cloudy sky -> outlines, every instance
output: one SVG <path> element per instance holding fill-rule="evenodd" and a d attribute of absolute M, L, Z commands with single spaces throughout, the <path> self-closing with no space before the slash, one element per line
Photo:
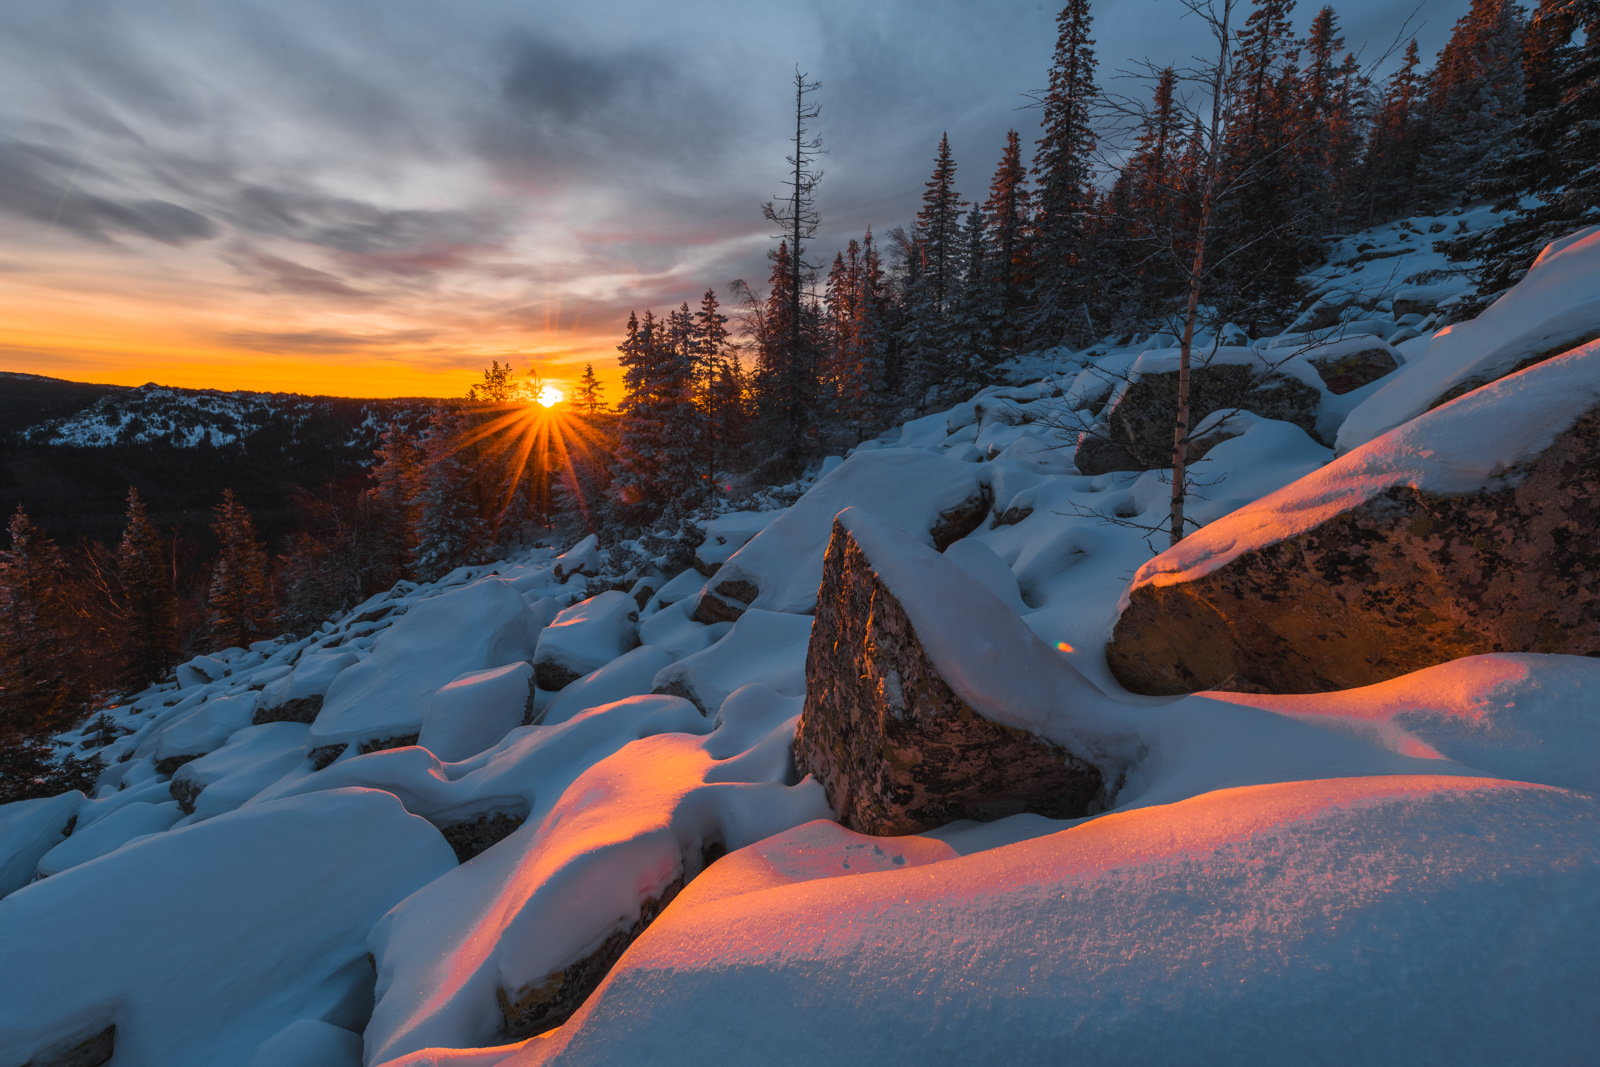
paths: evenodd
<path fill-rule="evenodd" d="M 982 195 L 1010 126 L 1031 143 L 1038 126 L 1025 94 L 1044 85 L 1054 39 L 1054 5 L 1018 0 L 820 0 L 784 4 L 541 0 L 0 0 L 0 368 L 83 380 L 373 395 L 459 395 L 492 358 L 571 380 L 590 359 L 607 378 L 628 309 L 671 306 L 742 276 L 760 283 L 769 242 L 760 204 L 780 194 L 795 65 L 819 80 L 825 158 L 818 251 L 827 254 L 870 224 L 880 232 L 912 218 L 941 132 L 949 131 L 964 194 Z M 1102 83 L 1134 57 L 1176 62 L 1202 47 L 1201 31 L 1176 0 L 1098 0 L 1093 9 Z M 1375 57 L 1389 46 L 1406 9 L 1383 0 L 1336 4 L 1349 45 Z M 1425 0 L 1413 22 L 1425 56 L 1434 55 L 1469 0 Z M 1301 0 L 1301 28 L 1315 7 Z"/>

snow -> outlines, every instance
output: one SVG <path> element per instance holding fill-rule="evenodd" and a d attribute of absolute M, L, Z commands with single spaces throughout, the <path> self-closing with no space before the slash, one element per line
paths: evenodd
<path fill-rule="evenodd" d="M 764 512 L 736 511 L 724 513 L 706 523 L 704 540 L 696 549 L 695 556 L 701 566 L 712 572 L 782 514 L 782 509 Z M 829 457 L 837 461 L 839 457 Z"/>
<path fill-rule="evenodd" d="M 1528 654 L 1470 657 L 1357 691 L 1293 696 L 1209 692 L 1175 700 L 1127 695 L 1111 679 L 1102 653 L 1128 582 L 1194 574 L 1396 484 L 1450 493 L 1515 480 L 1517 466 L 1600 398 L 1599 341 L 1408 420 L 1338 459 L 1299 427 L 1243 412 L 1211 416 L 1231 436 L 1195 463 L 1190 515 L 1208 527 L 1153 561 L 1170 492 L 1160 471 L 1080 475 L 1063 432 L 1128 372 L 1171 366 L 1170 337 L 1014 359 L 1015 386 L 989 387 L 709 521 L 697 571 L 620 573 L 597 541 L 535 549 L 380 594 L 310 636 L 212 652 L 105 713 L 121 736 L 99 750 L 89 726 L 56 739 L 106 760 L 91 792 L 0 807 L 0 975 L 26 975 L 0 998 L 0 1064 L 117 1026 L 115 1064 L 327 1065 L 752 1062 L 1589 1062 L 1600 1043 L 1595 789 L 1600 786 L 1600 660 Z M 1071 822 L 1024 815 L 901 838 L 867 838 L 832 823 L 819 785 L 797 776 L 790 754 L 824 548 L 841 511 L 954 689 L 983 714 L 1087 752 L 1115 774 L 1107 812 Z M 1475 210 L 1377 227 L 1338 241 L 1310 278 L 1316 298 L 1287 335 L 1250 341 L 1230 327 L 1220 358 L 1263 367 L 1278 360 L 1322 393 L 1318 434 L 1367 411 L 1407 373 L 1436 384 L 1594 307 L 1600 229 L 1554 243 L 1526 282 L 1477 321 L 1429 335 L 1463 287 L 1422 232 L 1481 228 L 1493 212 Z M 504 1046 L 497 998 L 582 957 L 679 877 L 693 877 L 573 1019 L 549 1034 Z M 1388 338 L 1404 361 L 1400 373 L 1335 398 L 1300 363 Z M 757 602 L 734 623 L 696 623 L 697 590 L 732 579 L 757 586 Z M 939 513 L 989 490 L 994 515 L 940 555 L 927 546 Z M 461 865 L 438 831 L 489 816 L 521 826 Z M 539 692 L 527 727 L 529 661 L 548 650 L 569 658 L 583 676 L 557 694 Z M 325 694 L 318 722 L 251 725 L 252 711 Z M 592 599 L 580 572 L 661 585 L 642 607 L 619 590 Z M 352 742 L 338 761 L 316 772 L 307 750 Z M 167 781 L 156 759 L 195 755 Z M 732 851 L 699 874 L 709 843 Z M 359 742 L 401 742 L 419 743 L 361 754 Z"/>
<path fill-rule="evenodd" d="M 1563 432 L 1600 403 L 1600 340 L 1497 381 L 1420 416 L 1294 482 L 1206 526 L 1140 568 L 1130 589 L 1149 584 L 1159 586 L 1194 580 L 1221 567 L 1247 551 L 1300 534 L 1395 487 L 1406 486 L 1438 495 L 1452 495 L 1515 482 L 1515 466 L 1540 454 Z"/>
<path fill-rule="evenodd" d="M 722 567 L 707 588 L 732 580 L 752 582 L 760 592 L 750 606 L 776 612 L 807 615 L 814 610 L 822 565 L 834 515 L 849 505 L 868 509 L 926 540 L 941 512 L 959 506 L 979 494 L 981 473 L 975 465 L 960 463 L 916 449 L 904 448 L 855 454 L 816 483 L 802 498 L 735 554 Z"/>
<path fill-rule="evenodd" d="M 418 600 L 378 638 L 369 657 L 341 671 L 329 687 L 324 704 L 308 735 L 308 744 L 316 746 L 387 739 L 419 733 L 433 694 L 465 672 L 498 666 L 529 655 L 535 638 L 527 605 L 509 583 L 497 577 L 484 577 L 427 599 Z"/>
<path fill-rule="evenodd" d="M 365 1035 L 368 1060 L 375 1063 L 430 1046 L 469 1047 L 493 1041 L 501 1025 L 496 989 L 512 995 L 594 951 L 609 934 L 632 926 L 644 901 L 660 896 L 713 841 L 735 849 L 792 826 L 828 815 L 820 786 L 810 780 L 793 787 L 767 777 L 771 762 L 757 744 L 744 756 L 716 759 L 706 751 L 707 742 L 690 734 L 662 734 L 633 742 L 585 771 L 549 810 L 502 842 L 405 901 L 380 921 L 368 942 L 379 965 L 378 1003 Z M 793 724 L 768 723 L 776 744 L 786 753 Z"/>
<path fill-rule="evenodd" d="M 1465 1062 L 1583 1062 L 1600 1036 L 1590 1005 L 1600 989 L 1590 950 L 1600 932 L 1600 810 L 1585 795 L 1494 780 L 1405 776 L 1290 783 L 1220 791 L 1165 807 L 1110 815 L 1062 832 L 960 858 L 842 877 L 799 876 L 785 884 L 784 859 L 729 862 L 712 867 L 646 932 L 571 1023 L 499 1059 L 509 1067 L 541 1064 L 906 1062 L 1114 1062 L 1118 1063 Z"/>
<path fill-rule="evenodd" d="M 28 884 L 33 878 L 40 859 L 59 844 L 84 799 L 84 794 L 75 790 L 52 797 L 22 801 L 0 806 L 0 897 L 4 897 Z"/>
<path fill-rule="evenodd" d="M 515 663 L 485 670 L 465 673 L 438 690 L 431 702 L 422 725 L 418 744 L 432 752 L 443 762 L 455 762 L 490 748 L 523 722 L 528 711 L 533 688 L 533 667 L 520 659 Z"/>
<path fill-rule="evenodd" d="M 1526 358 L 1552 350 L 1563 351 L 1600 334 L 1600 227 L 1566 237 L 1546 249 L 1526 276 L 1475 319 L 1440 329 L 1420 358 L 1412 359 L 1345 420 L 1335 448 L 1343 454 L 1422 414 L 1453 386 L 1505 374 Z"/>
<path fill-rule="evenodd" d="M 638 644 L 638 606 L 627 593 L 612 589 L 563 610 L 541 633 L 534 654 L 535 664 L 552 663 L 581 676 L 592 673 Z"/>
<path fill-rule="evenodd" d="M 812 621 L 810 617 L 750 609 L 739 618 L 725 636 L 707 648 L 662 668 L 654 677 L 651 689 L 657 691 L 686 693 L 704 711 L 713 716 L 730 694 L 745 684 L 758 683 L 784 695 L 803 695 L 805 688 L 805 662 Z"/>
<path fill-rule="evenodd" d="M 116 1025 L 116 1062 L 134 1067 L 199 1067 L 248 1061 L 260 1043 L 298 1018 L 360 1027 L 371 980 L 362 939 L 379 916 L 408 894 L 456 866 L 453 853 L 431 826 L 406 813 L 391 794 L 353 790 L 262 805 L 144 839 L 0 899 L 0 930 L 29 932 L 27 937 L 0 938 L 0 973 L 28 978 L 10 983 L 0 1022 L 0 1061 L 20 1063 L 47 1046 Z"/>
<path fill-rule="evenodd" d="M 1098 766 L 1107 782 L 1116 781 L 1133 757 L 1127 725 L 1103 693 L 1044 642 L 1002 601 L 978 579 L 927 546 L 863 510 L 852 507 L 840 513 L 836 522 L 851 535 L 885 587 L 900 602 L 927 656 L 955 695 L 987 719 L 1055 741 L 1080 759 Z"/>
<path fill-rule="evenodd" d="M 48 877 L 115 850 L 144 835 L 159 833 L 171 827 L 182 815 L 177 802 L 168 800 L 164 803 L 137 802 L 128 804 L 64 840 L 39 859 L 37 872 L 40 877 Z"/>
<path fill-rule="evenodd" d="M 656 674 L 674 660 L 669 653 L 652 645 L 641 645 L 561 690 L 547 705 L 539 721 L 551 725 L 567 721 L 583 711 L 630 697 L 650 694 Z"/>

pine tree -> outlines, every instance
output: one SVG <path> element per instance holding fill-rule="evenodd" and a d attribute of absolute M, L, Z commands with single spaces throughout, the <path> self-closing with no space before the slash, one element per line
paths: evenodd
<path fill-rule="evenodd" d="M 1005 148 L 990 186 L 990 194 L 982 208 L 990 229 L 988 241 L 995 261 L 994 275 L 998 284 L 1003 327 L 999 340 L 1007 349 L 1020 344 L 1023 334 L 1020 318 L 1027 301 L 1033 273 L 1029 231 L 1032 224 L 1031 207 L 1032 196 L 1027 186 L 1027 172 L 1021 158 L 1019 134 L 1009 129 Z"/>
<path fill-rule="evenodd" d="M 1105 320 L 1122 332 L 1163 328 L 1183 293 L 1193 243 L 1185 234 L 1184 202 L 1187 195 L 1182 123 L 1176 102 L 1176 72 L 1170 66 L 1158 72 L 1151 105 L 1142 113 L 1136 145 L 1114 184 L 1107 202 L 1107 252 L 1118 281 L 1107 289 L 1114 305 L 1104 308 Z"/>
<path fill-rule="evenodd" d="M 159 536 L 135 487 L 130 487 L 127 499 L 126 527 L 117 552 L 117 569 L 123 600 L 122 611 L 126 640 L 123 680 L 130 690 L 141 689 L 160 679 L 175 664 L 179 648 L 175 594 L 172 573 Z"/>
<path fill-rule="evenodd" d="M 1524 30 L 1520 9 L 1510 0 L 1473 0 L 1467 14 L 1458 20 L 1428 79 L 1427 130 L 1418 178 L 1424 198 L 1458 200 L 1474 180 L 1515 150 L 1512 128 L 1521 118 L 1523 107 L 1522 39 Z"/>
<path fill-rule="evenodd" d="M 61 553 L 53 541 L 33 524 L 20 505 L 9 521 L 10 549 L 0 553 L 0 747 L 9 748 L 67 728 L 81 711 L 88 694 L 82 652 L 73 647 L 74 616 L 67 595 L 67 568 Z"/>
<path fill-rule="evenodd" d="M 686 305 L 660 322 L 648 309 L 642 321 L 630 315 L 628 336 L 620 347 L 626 392 L 619 409 L 618 442 L 613 470 L 612 491 L 617 517 L 627 526 L 643 526 L 655 521 L 672 506 L 691 507 L 699 502 L 705 486 L 687 347 L 693 327 Z"/>
<path fill-rule="evenodd" d="M 956 395 L 964 395 L 999 380 L 996 368 L 1004 355 L 998 340 L 1003 319 L 1003 309 L 999 271 L 1001 267 L 988 244 L 988 226 L 981 209 L 975 205 L 969 212 L 962 234 L 964 273 L 948 313 L 950 345 L 948 357 L 948 374 Z"/>
<path fill-rule="evenodd" d="M 769 202 L 763 209 L 764 218 L 780 228 L 781 244 L 771 257 L 774 266 L 762 366 L 757 373 L 767 419 L 763 434 L 768 451 L 775 453 L 785 465 L 792 466 L 817 446 L 817 347 L 815 325 L 815 309 L 806 305 L 805 295 L 816 270 L 805 257 L 805 243 L 814 236 L 821 219 L 814 198 L 823 173 L 814 166 L 823 142 L 810 128 L 820 116 L 820 107 L 807 98 L 820 86 L 797 70 L 795 76 L 795 123 L 792 155 L 787 158 L 791 173 L 785 182 L 790 191 L 781 207 Z M 780 299 L 786 305 L 780 310 L 772 305 Z"/>
<path fill-rule="evenodd" d="M 1238 59 L 1230 89 L 1238 110 L 1228 132 L 1225 171 L 1226 195 L 1218 201 L 1214 235 L 1217 272 L 1210 296 L 1220 318 L 1230 320 L 1257 334 L 1281 327 L 1304 295 L 1300 275 L 1310 253 L 1301 176 L 1297 172 L 1293 147 L 1297 121 L 1296 108 L 1302 87 L 1293 59 L 1296 47 L 1289 22 L 1294 0 L 1255 0 L 1254 9 L 1238 37 Z"/>
<path fill-rule="evenodd" d="M 214 521 L 212 528 L 218 542 L 218 558 L 214 565 L 208 593 L 208 635 L 216 647 L 244 647 L 272 632 L 275 613 L 266 552 L 258 540 L 252 517 L 230 489 L 225 488 L 222 503 L 213 509 Z"/>
<path fill-rule="evenodd" d="M 1091 277 L 1087 261 L 1088 221 L 1094 198 L 1093 154 L 1097 143 L 1090 118 L 1098 92 L 1094 79 L 1096 63 L 1089 34 L 1092 21 L 1087 0 L 1070 0 L 1057 19 L 1058 35 L 1048 89 L 1043 98 L 1043 135 L 1039 141 L 1033 170 L 1037 180 L 1032 242 L 1034 273 L 1031 334 L 1040 346 L 1089 340 L 1085 312 Z"/>
<path fill-rule="evenodd" d="M 379 448 L 374 453 L 376 461 L 372 469 L 373 486 L 369 494 L 374 513 L 374 579 L 378 587 L 391 585 L 408 571 L 412 547 L 416 544 L 417 503 L 423 459 L 423 450 L 420 440 L 401 425 L 391 422 L 381 435 Z"/>
<path fill-rule="evenodd" d="M 1512 132 L 1518 148 L 1495 164 L 1478 190 L 1497 199 L 1496 208 L 1506 213 L 1497 227 L 1444 245 L 1451 259 L 1480 262 L 1473 272 L 1478 287 L 1475 302 L 1463 310 L 1469 314 L 1521 279 L 1545 245 L 1580 228 L 1600 223 L 1600 0 L 1549 0 L 1537 12 L 1528 32 L 1534 62 L 1529 67 L 1545 80 L 1528 85 L 1528 98 L 1548 105 L 1528 115 Z M 1573 48 L 1570 42 L 1580 28 L 1586 37 L 1581 47 Z"/>
<path fill-rule="evenodd" d="M 1414 197 L 1419 154 L 1418 107 L 1420 99 L 1421 79 L 1419 73 L 1420 59 L 1416 40 L 1408 42 L 1401 66 L 1390 78 L 1370 130 L 1361 169 L 1365 203 L 1362 214 L 1363 224 L 1369 226 L 1375 222 L 1404 212 Z"/>
<path fill-rule="evenodd" d="M 472 475 L 463 459 L 464 423 L 460 413 L 441 407 L 431 412 L 428 431 L 422 442 L 412 505 L 416 514 L 411 549 L 412 571 L 419 581 L 433 581 L 459 566 L 483 562 L 492 535 L 469 491 Z"/>
<path fill-rule="evenodd" d="M 1293 152 L 1300 191 L 1299 213 L 1311 233 L 1330 233 L 1344 215 L 1348 178 L 1359 144 L 1358 128 L 1366 84 L 1353 56 L 1346 54 L 1343 61 L 1338 60 L 1345 41 L 1338 32 L 1336 15 L 1331 7 L 1323 7 L 1314 18 L 1305 43 L 1306 67 L 1299 79 L 1301 92 L 1293 129 Z"/>
<path fill-rule="evenodd" d="M 575 399 L 576 406 L 581 413 L 591 417 L 607 409 L 602 397 L 603 386 L 595 375 L 592 363 L 586 363 L 585 368 L 580 380 Z"/>

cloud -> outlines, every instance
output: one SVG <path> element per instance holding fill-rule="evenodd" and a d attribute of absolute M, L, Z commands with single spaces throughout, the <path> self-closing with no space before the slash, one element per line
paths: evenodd
<path fill-rule="evenodd" d="M 276 291 L 321 296 L 352 301 L 367 302 L 373 299 L 372 294 L 357 289 L 347 284 L 335 275 L 240 244 L 225 257 L 240 271 L 251 276 L 254 285 Z"/>
<path fill-rule="evenodd" d="M 216 236 L 220 229 L 210 218 L 181 205 L 163 199 L 105 196 L 86 189 L 87 183 L 105 179 L 101 173 L 48 146 L 8 138 L 0 141 L 0 211 L 99 241 L 111 241 L 119 237 L 136 236 L 178 246 Z"/>
<path fill-rule="evenodd" d="M 380 348 L 414 347 L 430 344 L 439 337 L 439 331 L 426 329 L 363 333 L 321 329 L 300 331 L 235 331 L 222 334 L 221 338 L 229 344 L 248 349 L 271 352 L 366 352 Z"/>

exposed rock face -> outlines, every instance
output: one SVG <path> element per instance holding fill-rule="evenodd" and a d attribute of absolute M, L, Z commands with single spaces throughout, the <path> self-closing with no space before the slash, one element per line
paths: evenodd
<path fill-rule="evenodd" d="M 497 812 L 478 816 L 474 819 L 441 824 L 438 829 L 455 852 L 459 862 L 464 863 L 515 832 L 526 821 L 526 813 Z"/>
<path fill-rule="evenodd" d="M 1078 447 L 1075 461 L 1082 474 L 1095 475 L 1121 470 L 1151 470 L 1171 466 L 1174 426 L 1177 410 L 1177 372 L 1142 374 L 1105 415 L 1097 432 L 1086 435 Z M 1299 379 L 1265 372 L 1257 365 L 1224 363 L 1191 369 L 1189 426 L 1197 426 L 1206 416 L 1220 409 L 1238 408 L 1266 418 L 1296 423 L 1315 438 L 1316 416 L 1322 396 Z M 1187 462 L 1194 462 L 1202 456 L 1191 441 Z"/>
<path fill-rule="evenodd" d="M 154 766 L 159 775 L 171 776 L 183 765 L 199 758 L 206 753 L 195 753 L 170 756 L 155 761 Z"/>
<path fill-rule="evenodd" d="M 944 510 L 939 515 L 937 521 L 929 530 L 935 549 L 941 552 L 951 544 L 976 530 L 988 515 L 993 505 L 993 495 L 988 485 L 984 484 L 968 499 L 955 507 Z"/>
<path fill-rule="evenodd" d="M 1356 390 L 1393 372 L 1399 365 L 1389 347 L 1378 342 L 1355 351 L 1346 351 L 1324 355 L 1313 352 L 1306 357 L 1322 378 L 1330 393 L 1341 395 Z"/>
<path fill-rule="evenodd" d="M 319 693 L 308 696 L 289 700 L 272 707 L 260 708 L 255 711 L 252 718 L 252 725 L 260 725 L 273 722 L 292 722 L 308 724 L 314 722 L 324 703 L 324 696 Z"/>
<path fill-rule="evenodd" d="M 592 953 L 510 996 L 502 987 L 495 992 L 504 1020 L 504 1036 L 510 1041 L 520 1040 L 557 1027 L 575 1012 L 600 983 L 628 947 L 685 886 L 685 878 L 680 875 L 657 896 L 642 902 L 640 916 L 630 928 L 614 932 Z"/>
<path fill-rule="evenodd" d="M 911 618 L 848 530 L 836 521 L 828 551 L 806 663 L 806 701 L 793 749 L 799 770 L 816 775 L 843 825 L 865 834 L 896 835 L 918 832 L 958 819 L 990 820 L 1026 811 L 1062 818 L 1084 815 L 1104 786 L 1099 771 L 1044 738 L 986 719 L 954 693 L 924 649 Z"/>
<path fill-rule="evenodd" d="M 1600 655 L 1600 496 L 1600 411 L 1589 412 L 1500 488 L 1446 497 L 1399 485 L 1302 533 L 1252 549 L 1198 579 L 1167 585 L 1137 585 L 1114 633 L 1107 657 L 1119 682 L 1137 693 L 1172 694 L 1211 688 L 1284 693 L 1326 691 L 1368 685 L 1463 656 L 1499 651 Z"/>
<path fill-rule="evenodd" d="M 750 581 L 731 579 L 724 581 L 702 594 L 692 617 L 703 624 L 711 625 L 721 622 L 735 622 L 746 611 L 759 594 L 759 589 Z"/>
<path fill-rule="evenodd" d="M 408 747 L 416 744 L 419 738 L 419 733 L 410 733 L 382 738 L 369 739 L 361 742 L 358 747 L 360 753 L 364 754 L 398 748 Z"/>
<path fill-rule="evenodd" d="M 175 776 L 169 786 L 169 793 L 178 804 L 182 812 L 186 815 L 192 815 L 195 811 L 195 802 L 205 787 L 187 777 Z"/>
<path fill-rule="evenodd" d="M 334 744 L 314 747 L 308 753 L 308 758 L 312 761 L 314 769 L 319 771 L 324 769 L 338 759 L 349 746 L 345 743 Z"/>

